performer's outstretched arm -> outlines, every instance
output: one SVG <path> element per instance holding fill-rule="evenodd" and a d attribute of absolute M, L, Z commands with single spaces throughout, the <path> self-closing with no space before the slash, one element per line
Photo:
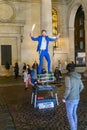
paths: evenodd
<path fill-rule="evenodd" d="M 57 34 L 56 38 L 59 39 L 61 35 L 59 32 L 58 35 Z"/>
<path fill-rule="evenodd" d="M 34 41 L 38 41 L 38 37 L 34 37 L 33 34 L 33 32 L 30 32 L 30 38 Z"/>
<path fill-rule="evenodd" d="M 58 35 L 52 38 L 49 37 L 49 41 L 55 41 L 59 39 L 61 35 L 59 32 Z"/>

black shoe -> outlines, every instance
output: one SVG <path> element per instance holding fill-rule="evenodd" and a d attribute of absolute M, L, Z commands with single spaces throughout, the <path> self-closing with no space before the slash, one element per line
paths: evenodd
<path fill-rule="evenodd" d="M 29 89 L 27 88 L 29 87 L 25 87 L 25 90 Z"/>

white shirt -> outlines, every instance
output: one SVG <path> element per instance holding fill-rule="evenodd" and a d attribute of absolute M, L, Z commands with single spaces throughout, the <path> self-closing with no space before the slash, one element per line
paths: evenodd
<path fill-rule="evenodd" d="M 23 74 L 24 76 L 24 81 L 25 83 L 28 79 L 28 72 L 25 71 Z"/>
<path fill-rule="evenodd" d="M 41 45 L 40 50 L 46 50 L 46 38 L 44 37 L 42 37 L 42 41 Z"/>

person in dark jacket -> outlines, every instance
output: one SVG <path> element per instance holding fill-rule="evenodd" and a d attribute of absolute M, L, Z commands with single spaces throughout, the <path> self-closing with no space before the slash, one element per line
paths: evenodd
<path fill-rule="evenodd" d="M 26 68 L 26 63 L 24 63 L 23 66 L 23 74 L 25 72 Z"/>
<path fill-rule="evenodd" d="M 56 77 L 56 82 L 59 83 L 61 82 L 60 73 L 58 67 L 56 67 L 54 73 L 55 79 Z"/>
<path fill-rule="evenodd" d="M 6 70 L 6 76 L 9 77 L 10 75 L 10 66 L 9 62 L 6 62 L 5 66 Z"/>
<path fill-rule="evenodd" d="M 19 75 L 19 67 L 17 62 L 16 62 L 14 67 L 15 79 L 17 79 Z"/>
<path fill-rule="evenodd" d="M 48 48 L 49 42 L 56 41 L 60 36 L 60 32 L 55 38 L 51 38 L 46 35 L 46 30 L 42 30 L 41 33 L 41 35 L 37 37 L 33 37 L 33 33 L 31 31 L 30 36 L 33 41 L 38 41 L 37 51 L 39 51 L 40 56 L 39 57 L 40 63 L 39 64 L 38 73 L 41 73 L 42 69 L 43 62 L 43 58 L 45 57 L 48 63 L 48 73 L 50 73 L 51 72 L 50 67 L 50 61 L 51 63 L 50 58 L 48 51 Z"/>
<path fill-rule="evenodd" d="M 63 96 L 62 102 L 63 101 L 66 105 L 66 109 L 68 120 L 69 120 L 70 130 L 77 130 L 78 128 L 77 114 L 76 110 L 77 112 L 78 103 L 79 105 L 80 96 L 80 92 L 83 90 L 84 86 L 81 80 L 81 75 L 79 73 L 75 72 L 75 66 L 73 66 L 70 62 L 67 66 L 68 73 L 66 77 L 65 78 L 65 88 L 66 86 L 65 92 Z"/>

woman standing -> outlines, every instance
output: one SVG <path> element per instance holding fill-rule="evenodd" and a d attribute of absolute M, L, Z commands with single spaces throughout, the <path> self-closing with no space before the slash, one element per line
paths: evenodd
<path fill-rule="evenodd" d="M 84 88 L 83 84 L 81 80 L 81 75 L 79 73 L 75 72 L 75 65 L 74 67 L 71 63 L 67 65 L 68 74 L 67 75 L 65 78 L 65 87 L 66 87 L 64 95 L 62 100 L 66 105 L 66 110 L 69 123 L 70 127 L 70 130 L 77 130 L 78 124 L 77 117 L 77 113 L 76 113 L 80 98 L 80 93 L 83 89 Z"/>

